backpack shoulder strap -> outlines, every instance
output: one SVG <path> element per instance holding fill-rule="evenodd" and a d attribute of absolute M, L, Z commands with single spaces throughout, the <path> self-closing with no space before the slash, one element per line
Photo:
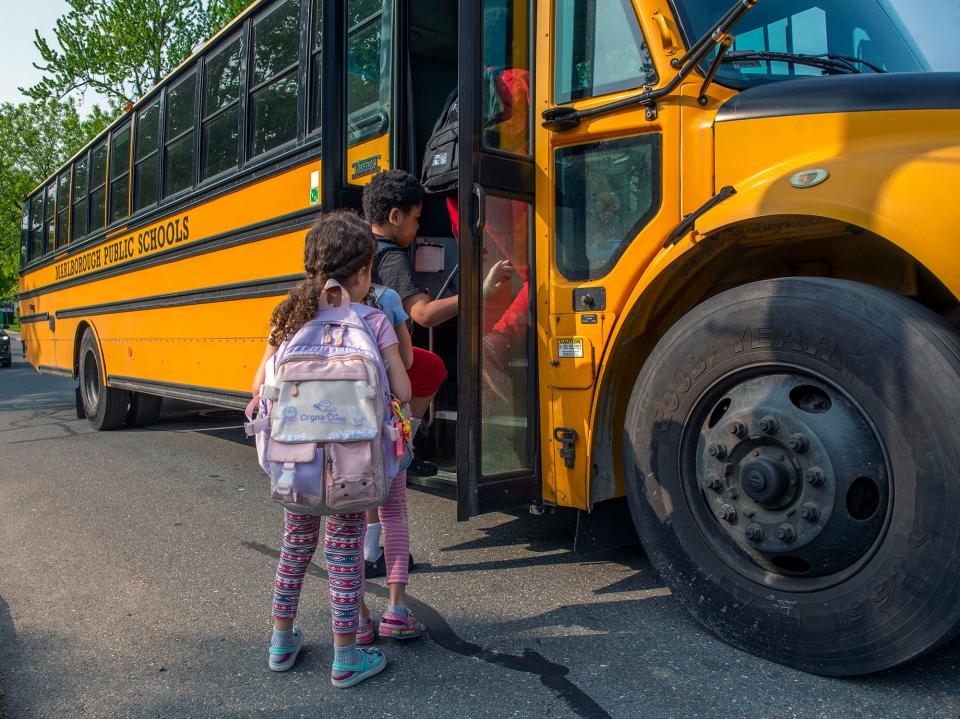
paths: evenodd
<path fill-rule="evenodd" d="M 400 251 L 404 251 L 404 249 L 393 243 L 388 241 L 382 240 L 378 240 L 378 244 L 377 255 L 378 257 L 384 253 L 393 250 Z"/>
<path fill-rule="evenodd" d="M 378 307 L 380 307 L 382 298 L 384 294 L 388 288 L 384 285 L 373 283 L 371 285 L 371 290 L 372 298 Z"/>

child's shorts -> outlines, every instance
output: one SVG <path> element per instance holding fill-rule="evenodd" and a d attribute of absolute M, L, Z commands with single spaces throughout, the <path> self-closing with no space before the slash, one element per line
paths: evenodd
<path fill-rule="evenodd" d="M 433 353 L 417 347 L 412 347 L 414 360 L 412 366 L 407 370 L 411 384 L 411 393 L 413 397 L 428 397 L 435 394 L 447 376 L 447 371 L 441 358 Z"/>

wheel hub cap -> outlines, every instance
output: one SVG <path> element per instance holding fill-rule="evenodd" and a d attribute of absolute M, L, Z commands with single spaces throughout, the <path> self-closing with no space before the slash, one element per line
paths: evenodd
<path fill-rule="evenodd" d="M 890 495 L 889 475 L 883 448 L 874 430 L 857 406 L 832 385 L 797 372 L 782 371 L 765 375 L 731 377 L 705 396 L 694 411 L 689 428 L 700 435 L 684 439 L 685 465 L 696 473 L 700 508 L 696 512 L 697 520 L 715 545 L 728 553 L 731 563 L 765 582 L 774 574 L 792 577 L 818 577 L 834 574 L 852 566 L 872 549 L 883 528 Z"/>

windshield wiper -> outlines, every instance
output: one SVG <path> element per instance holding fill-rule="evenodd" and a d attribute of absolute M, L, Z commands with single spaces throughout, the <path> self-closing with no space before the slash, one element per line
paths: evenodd
<path fill-rule="evenodd" d="M 845 55 L 833 53 L 824 53 L 813 56 L 834 60 L 841 60 L 853 64 L 864 65 L 876 73 L 887 73 L 887 69 L 861 58 Z"/>
<path fill-rule="evenodd" d="M 727 49 L 732 46 L 734 39 L 730 32 L 743 16 L 757 4 L 760 0 L 737 0 L 734 4 L 721 16 L 711 28 L 700 37 L 682 57 L 671 60 L 671 66 L 679 71 L 666 85 L 658 89 L 647 87 L 639 94 L 591 108 L 579 110 L 568 105 L 549 108 L 541 113 L 543 127 L 555 131 L 567 131 L 577 127 L 583 119 L 637 105 L 645 106 L 645 119 L 652 122 L 657 116 L 656 101 L 670 94 L 691 74 L 714 48 L 719 44 L 718 58 L 722 58 Z M 701 105 L 707 102 L 703 92 L 710 82 L 719 64 L 715 58 L 713 70 L 705 80 L 700 99 Z"/>
<path fill-rule="evenodd" d="M 858 74 L 862 72 L 858 64 L 868 67 L 875 72 L 885 72 L 882 68 L 863 60 L 853 57 L 828 53 L 814 55 L 782 52 L 745 50 L 729 52 L 719 61 L 723 63 L 732 63 L 756 61 L 766 61 L 798 64 L 818 68 L 829 74 Z"/>

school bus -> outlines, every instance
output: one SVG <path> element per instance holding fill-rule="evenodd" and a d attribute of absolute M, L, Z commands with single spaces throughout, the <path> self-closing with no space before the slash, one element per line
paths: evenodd
<path fill-rule="evenodd" d="M 363 183 L 389 167 L 418 173 L 435 120 L 455 89 L 461 116 L 446 160 L 459 167 L 456 191 L 426 197 L 414 262 L 434 294 L 459 292 L 460 318 L 414 337 L 444 357 L 451 376 L 435 403 L 421 450 L 456 484 L 459 519 L 510 506 L 579 509 L 578 548 L 637 538 L 674 596 L 706 627 L 739 648 L 814 673 L 851 676 L 891 667 L 941 645 L 960 630 L 960 385 L 958 207 L 954 194 L 960 183 L 960 74 L 929 73 L 925 55 L 884 0 L 258 0 L 30 195 L 24 205 L 20 308 L 29 359 L 38 370 L 78 380 L 78 409 L 100 430 L 155 421 L 162 396 L 241 408 L 261 352 L 272 307 L 301 276 L 303 233 L 320 211 L 358 206 Z M 501 258 L 516 268 L 510 283 L 485 293 L 482 277 Z"/>

